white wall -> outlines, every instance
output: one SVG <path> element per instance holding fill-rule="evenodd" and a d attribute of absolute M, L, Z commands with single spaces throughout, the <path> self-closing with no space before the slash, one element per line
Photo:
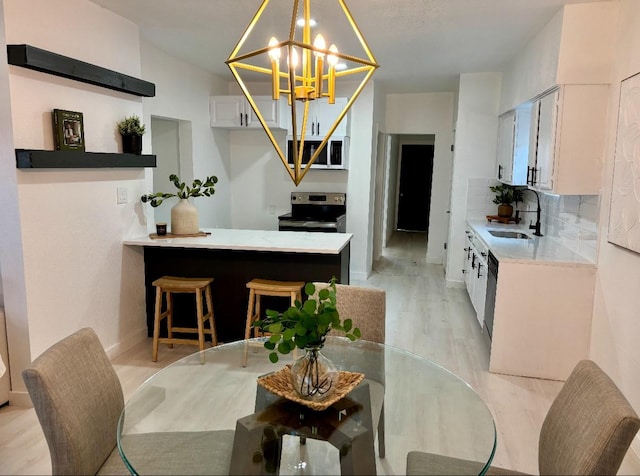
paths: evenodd
<path fill-rule="evenodd" d="M 640 412 L 640 380 L 637 375 L 640 364 L 640 348 L 637 343 L 640 332 L 640 320 L 637 313 L 640 308 L 640 294 L 637 287 L 640 282 L 640 255 L 607 242 L 616 132 L 621 80 L 640 72 L 640 3 L 635 0 L 624 0 L 620 2 L 619 22 L 616 27 L 617 33 L 615 65 L 611 87 L 609 120 L 603 182 L 604 187 L 601 199 L 599 238 L 599 254 L 591 342 L 591 356 L 614 380 L 636 410 Z"/>
<path fill-rule="evenodd" d="M 347 192 L 347 223 L 348 231 L 354 234 L 351 244 L 351 275 L 357 279 L 366 279 L 372 270 L 373 238 L 374 189 L 375 169 L 375 157 L 373 153 L 377 137 L 373 135 L 374 127 L 374 87 L 372 83 L 368 83 L 352 107 L 351 138 L 349 164 L 349 176 Z"/>
<path fill-rule="evenodd" d="M 500 114 L 531 99 L 557 84 L 595 84 L 610 82 L 611 63 L 614 53 L 614 40 L 616 32 L 617 1 L 600 2 L 568 5 L 560 9 L 557 13 L 514 58 L 504 70 L 504 85 L 501 95 Z"/>
<path fill-rule="evenodd" d="M 386 131 L 391 134 L 435 134 L 435 140 L 433 178 L 427 252 L 427 261 L 431 263 L 442 263 L 444 254 L 444 244 L 447 240 L 447 213 L 449 209 L 450 185 L 452 158 L 451 146 L 453 142 L 453 115 L 454 93 L 420 93 L 418 94 L 388 94 L 386 102 Z"/>
<path fill-rule="evenodd" d="M 463 282 L 462 267 L 462 250 L 464 246 L 464 232 L 469 178 L 485 178 L 494 176 L 496 156 L 498 117 L 498 112 L 502 75 L 498 73 L 477 73 L 460 75 L 459 95 L 451 197 L 451 208 L 448 245 L 450 251 L 447 261 L 446 278 L 449 285 Z"/>
<path fill-rule="evenodd" d="M 17 177 L 14 152 L 9 85 L 9 68 L 7 64 L 6 48 L 2 48 L 0 55 L 0 103 L 5 108 L 4 113 L 0 115 L 0 218 L 3 224 L 0 236 L 0 258 L 5 312 L 7 317 L 6 324 L 10 359 L 8 367 L 13 382 L 22 382 L 20 371 L 30 363 L 28 314 L 23 261 L 22 233 L 20 224 Z M 4 2 L 0 0 L 0 39 L 5 39 Z"/>
<path fill-rule="evenodd" d="M 203 179 L 207 176 L 216 175 L 219 179 L 214 196 L 209 198 L 202 197 L 193 199 L 193 203 L 199 209 L 199 221 L 202 228 L 229 228 L 231 224 L 231 172 L 228 134 L 224 131 L 215 130 L 210 127 L 209 96 L 226 93 L 227 82 L 187 63 L 170 56 L 144 40 L 141 44 L 142 52 L 142 76 L 156 83 L 156 97 L 143 99 L 145 123 L 151 124 L 151 116 L 179 121 L 179 143 L 181 159 L 181 179 L 189 183 L 195 178 Z M 149 224 L 149 231 L 153 230 L 153 213 L 149 205 L 144 205 Z M 175 188 L 166 176 L 164 189 L 155 191 L 175 192 Z M 177 199 L 171 199 L 160 206 L 169 209 L 177 203 Z M 151 143 L 153 130 L 143 136 Z M 153 188 L 150 182 L 147 187 Z"/>
<path fill-rule="evenodd" d="M 5 253 L 20 253 L 20 243 L 3 243 L 3 280 L 6 296 L 13 392 L 23 392 L 24 386 L 20 373 L 25 364 L 55 342 L 84 326 L 93 326 L 106 348 L 125 347 L 145 332 L 144 299 L 141 254 L 122 247 L 122 239 L 131 234 L 145 232 L 139 207 L 131 198 L 144 192 L 145 169 L 17 170 L 9 171 L 16 178 L 24 268 L 4 263 Z M 29 44 L 140 78 L 139 34 L 135 25 L 85 0 L 4 0 L 7 44 Z M 9 78 L 14 144 L 16 148 L 53 149 L 51 110 L 57 108 L 83 112 L 87 151 L 117 152 L 120 148 L 116 122 L 124 116 L 132 114 L 142 115 L 142 103 L 139 97 L 16 67 L 9 67 Z M 74 11 L 73 35 L 79 41 L 69 41 L 69 35 L 51 35 L 62 26 L 69 23 L 68 11 Z M 127 204 L 116 204 L 116 187 L 126 187 L 130 198 Z M 12 307 L 13 292 L 25 297 L 25 306 Z M 2 211 L 10 217 L 15 209 Z"/>
<path fill-rule="evenodd" d="M 7 43 L 26 43 L 153 82 L 156 86 L 156 97 L 143 98 L 16 67 L 0 66 L 0 96 L 9 87 L 12 115 L 0 131 L 9 138 L 1 144 L 2 176 L 2 219 L 8 226 L 0 241 L 13 389 L 12 402 L 25 395 L 20 370 L 50 345 L 85 325 L 93 327 L 112 356 L 147 336 L 142 252 L 122 245 L 124 238 L 147 233 L 153 226 L 153 210 L 139 201 L 139 196 L 153 189 L 152 169 L 130 169 L 16 170 L 13 148 L 53 149 L 50 112 L 53 107 L 83 112 L 87 151 L 119 152 L 121 146 L 115 123 L 126 115 L 137 114 L 150 126 L 152 116 L 178 121 L 183 179 L 215 174 L 219 179 L 214 198 L 196 199 L 202 227 L 230 227 L 231 186 L 228 138 L 210 128 L 208 96 L 225 92 L 228 83 L 139 41 L 138 26 L 86 0 L 3 0 Z M 83 41 L 69 41 L 68 35 L 51 35 L 68 21 L 67 11 L 75 12 L 74 34 Z M 116 204 L 116 191 L 120 187 L 127 188 L 128 204 Z M 152 130 L 143 137 L 143 153 L 151 153 Z"/>

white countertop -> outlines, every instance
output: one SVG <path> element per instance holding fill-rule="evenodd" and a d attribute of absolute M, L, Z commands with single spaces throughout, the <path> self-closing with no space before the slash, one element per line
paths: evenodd
<path fill-rule="evenodd" d="M 168 238 L 152 239 L 148 235 L 125 240 L 124 245 L 138 246 L 217 249 L 232 250 L 305 253 L 328 254 L 338 254 L 350 241 L 353 235 L 349 233 L 325 233 L 282 231 L 250 230 L 233 229 L 201 229 L 212 234 L 203 237 Z"/>
<path fill-rule="evenodd" d="M 586 266 L 594 267 L 595 263 L 571 250 L 550 236 L 537 237 L 532 234 L 534 230 L 530 230 L 527 225 L 515 224 L 488 223 L 487 220 L 467 220 L 467 224 L 484 242 L 500 262 L 507 261 L 516 262 L 525 264 L 529 263 L 557 265 Z M 533 239 L 498 238 L 490 234 L 488 230 L 505 230 L 522 232 L 528 235 Z"/>

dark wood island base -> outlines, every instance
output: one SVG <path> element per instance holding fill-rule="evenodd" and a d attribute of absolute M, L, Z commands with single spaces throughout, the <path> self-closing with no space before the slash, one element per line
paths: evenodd
<path fill-rule="evenodd" d="M 185 238 L 161 240 L 144 239 L 125 241 L 126 245 L 144 246 L 147 328 L 149 337 L 153 335 L 155 292 L 152 282 L 161 276 L 168 275 L 187 277 L 213 277 L 212 291 L 216 326 L 219 342 L 228 342 L 243 339 L 249 294 L 246 283 L 255 278 L 289 281 L 329 281 L 334 275 L 339 283 L 349 284 L 350 234 L 343 234 L 343 240 L 336 245 L 336 234 L 238 230 L 214 230 L 209 238 Z M 174 326 L 191 326 L 195 319 L 195 304 L 191 295 L 176 295 L 174 299 Z M 253 249 L 262 247 L 240 242 L 235 247 L 248 249 L 230 249 L 226 242 L 234 232 L 241 233 L 244 238 L 247 233 L 268 237 L 268 246 L 263 246 L 264 250 Z M 281 310 L 289 304 L 275 298 L 264 298 L 263 309 L 270 308 Z M 326 250 L 318 249 L 318 243 L 323 238 L 315 235 L 324 235 L 331 240 Z M 294 238 L 299 244 L 300 250 L 292 251 L 290 243 Z M 287 244 L 278 245 L 279 239 Z"/>

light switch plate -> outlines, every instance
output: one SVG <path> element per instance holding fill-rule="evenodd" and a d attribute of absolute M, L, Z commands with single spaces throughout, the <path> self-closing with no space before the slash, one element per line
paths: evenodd
<path fill-rule="evenodd" d="M 128 190 L 124 187 L 118 187 L 117 190 L 117 204 L 124 204 L 128 202 L 127 191 Z"/>

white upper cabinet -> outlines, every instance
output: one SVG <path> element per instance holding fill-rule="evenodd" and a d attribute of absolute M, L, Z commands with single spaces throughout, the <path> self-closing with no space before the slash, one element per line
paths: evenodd
<path fill-rule="evenodd" d="M 497 179 L 508 184 L 512 184 L 513 172 L 513 162 L 515 139 L 515 111 L 511 110 L 499 117 L 497 155 Z"/>
<path fill-rule="evenodd" d="M 306 138 L 324 138 L 328 133 L 330 128 L 338 117 L 348 102 L 348 98 L 335 98 L 335 104 L 329 104 L 326 97 L 321 99 L 307 102 L 309 108 L 305 133 Z M 346 114 L 332 135 L 338 137 L 349 136 L 349 114 Z M 305 103 L 298 101 L 296 104 L 296 111 L 298 135 L 302 125 L 302 119 Z M 288 134 L 293 136 L 293 130 L 290 117 L 288 117 Z"/>
<path fill-rule="evenodd" d="M 601 172 L 603 160 L 609 85 L 599 84 L 597 85 L 563 85 L 543 95 L 533 103 L 529 144 L 529 157 L 527 171 L 527 183 L 531 189 L 566 195 L 598 195 L 601 187 Z"/>
<path fill-rule="evenodd" d="M 214 96 L 210 98 L 211 127 L 224 128 L 260 128 L 262 127 L 258 118 L 245 96 L 237 95 L 230 96 Z M 254 96 L 253 99 L 257 107 L 260 111 L 266 123 L 270 128 L 279 129 L 285 129 L 287 124 L 286 113 L 286 100 L 273 100 L 271 96 Z"/>
<path fill-rule="evenodd" d="M 531 111 L 531 103 L 527 103 L 500 116 L 499 121 L 497 159 L 497 173 L 496 178 L 502 182 L 512 185 L 526 185 L 526 179 L 529 149 L 529 142 Z"/>

